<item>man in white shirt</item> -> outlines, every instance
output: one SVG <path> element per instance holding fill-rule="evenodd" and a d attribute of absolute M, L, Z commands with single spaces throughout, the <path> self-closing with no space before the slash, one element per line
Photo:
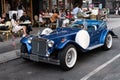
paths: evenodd
<path fill-rule="evenodd" d="M 72 12 L 74 18 L 77 19 L 77 15 L 79 12 L 83 12 L 81 8 L 80 8 L 78 4 L 76 4 L 75 7 Z"/>

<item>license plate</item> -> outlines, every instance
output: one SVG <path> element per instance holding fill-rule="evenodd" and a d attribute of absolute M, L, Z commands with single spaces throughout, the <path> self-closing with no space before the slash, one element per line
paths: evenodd
<path fill-rule="evenodd" d="M 31 54 L 30 56 L 30 60 L 32 60 L 38 62 L 39 62 L 39 57 L 40 56 L 36 55 Z"/>

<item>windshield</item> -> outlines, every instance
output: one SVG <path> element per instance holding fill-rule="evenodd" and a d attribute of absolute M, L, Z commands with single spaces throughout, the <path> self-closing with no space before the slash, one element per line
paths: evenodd
<path fill-rule="evenodd" d="M 68 27 L 73 28 L 80 28 L 80 29 L 84 28 L 84 25 L 82 24 L 74 24 L 76 23 L 68 25 Z"/>

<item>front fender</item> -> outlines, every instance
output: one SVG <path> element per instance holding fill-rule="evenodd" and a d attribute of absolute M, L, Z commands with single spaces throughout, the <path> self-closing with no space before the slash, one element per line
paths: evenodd
<path fill-rule="evenodd" d="M 27 48 L 28 52 L 29 53 L 30 53 L 32 48 L 31 44 L 28 43 L 28 38 L 22 38 L 20 41 L 21 44 L 25 44 Z"/>
<path fill-rule="evenodd" d="M 66 40 L 68 41 L 62 42 L 60 43 L 55 46 L 55 48 L 59 50 L 64 48 L 67 44 L 77 44 L 75 42 L 71 40 Z"/>

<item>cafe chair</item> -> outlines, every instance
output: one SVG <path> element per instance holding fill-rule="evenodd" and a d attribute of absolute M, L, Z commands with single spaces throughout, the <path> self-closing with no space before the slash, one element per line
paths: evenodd
<path fill-rule="evenodd" d="M 0 30 L 0 33 L 5 35 L 7 41 L 8 39 L 8 38 L 11 34 L 12 36 L 12 25 L 10 21 L 8 21 L 4 24 L 6 25 L 4 26 L 8 28 L 4 30 Z"/>
<path fill-rule="evenodd" d="M 56 22 L 52 22 L 50 25 L 51 30 L 52 29 L 56 29 Z"/>

